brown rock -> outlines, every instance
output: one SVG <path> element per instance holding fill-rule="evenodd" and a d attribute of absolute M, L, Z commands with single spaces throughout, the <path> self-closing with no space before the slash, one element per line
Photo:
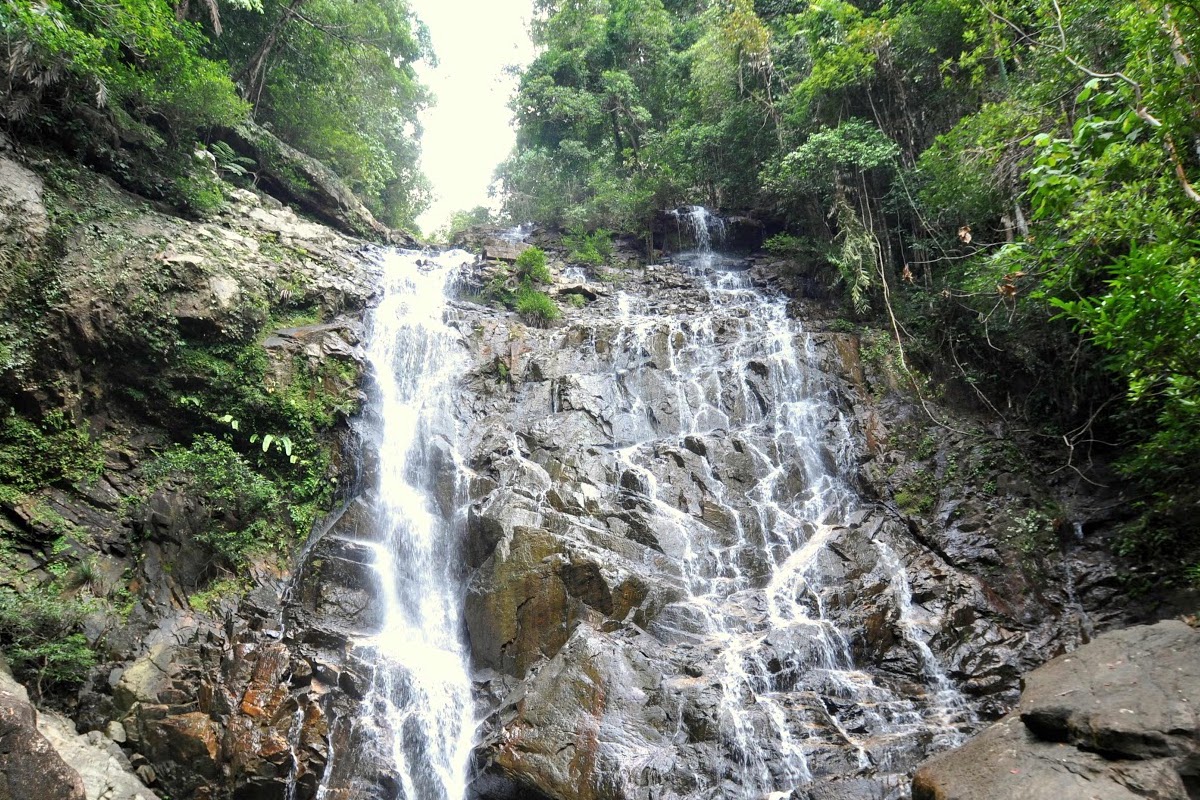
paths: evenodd
<path fill-rule="evenodd" d="M 85 800 L 84 786 L 79 774 L 65 763 L 58 753 L 36 727 L 36 713 L 25 697 L 6 686 L 0 686 L 0 799 L 5 800 Z"/>
<path fill-rule="evenodd" d="M 199 711 L 185 714 L 173 715 L 151 724 L 147 740 L 148 749 L 155 758 L 167 759 L 190 765 L 199 775 L 214 776 L 218 773 L 217 761 L 220 750 L 216 724 L 206 715 Z"/>
<path fill-rule="evenodd" d="M 559 546 L 551 532 L 540 529 L 517 526 L 507 547 L 494 553 L 476 575 L 468 596 L 466 615 L 476 657 L 484 664 L 521 677 L 534 664 L 555 654 L 567 640 L 571 621 L 566 587 L 553 567 L 554 556 L 560 556 Z"/>

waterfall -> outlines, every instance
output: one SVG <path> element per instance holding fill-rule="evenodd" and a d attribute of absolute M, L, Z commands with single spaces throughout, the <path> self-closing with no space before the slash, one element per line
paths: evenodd
<path fill-rule="evenodd" d="M 381 629 L 362 643 L 376 652 L 374 679 L 363 703 L 362 738 L 405 800 L 459 800 L 463 797 L 474 726 L 467 649 L 462 635 L 461 508 L 456 421 L 446 396 L 463 369 L 464 351 L 455 332 L 444 323 L 448 288 L 457 267 L 471 256 L 459 250 L 436 255 L 396 251 L 385 256 L 380 302 L 369 317 L 367 350 L 372 382 L 371 400 L 363 424 L 363 436 L 376 462 L 373 492 L 373 529 L 368 536 L 378 580 Z"/>
<path fill-rule="evenodd" d="M 673 273 L 610 291 L 563 328 L 537 329 L 470 303 L 447 303 L 461 254 L 390 254 L 368 337 L 372 398 L 362 422 L 369 525 L 357 525 L 354 545 L 373 553 L 379 627 L 359 638 L 374 673 L 345 744 L 330 757 L 333 786 L 318 799 L 461 800 L 470 791 L 497 798 L 542 784 L 504 785 L 513 775 L 539 781 L 591 782 L 601 797 L 780 798 L 831 776 L 859 781 L 880 798 L 897 798 L 905 775 L 924 755 L 957 742 L 974 721 L 931 641 L 944 622 L 917 601 L 905 565 L 913 551 L 905 536 L 859 497 L 852 481 L 859 455 L 838 381 L 821 369 L 819 338 L 789 312 L 787 299 L 755 287 L 745 265 L 718 252 L 722 224 L 698 206 L 677 214 L 698 248 L 643 274 Z M 470 626 L 482 706 L 500 704 L 483 729 L 481 783 L 466 787 L 475 726 L 464 624 Z M 497 383 L 487 353 L 514 352 L 510 379 Z M 465 381 L 473 402 L 453 404 Z"/>
<path fill-rule="evenodd" d="M 868 768 L 891 781 L 893 754 L 926 739 L 938 748 L 958 743 L 970 712 L 927 644 L 923 618 L 913 606 L 908 579 L 899 557 L 884 542 L 875 542 L 877 584 L 892 596 L 896 627 L 920 672 L 910 677 L 924 689 L 900 688 L 857 666 L 850 644 L 854 631 L 841 628 L 825 605 L 841 592 L 836 574 L 826 574 L 831 542 L 863 515 L 860 499 L 844 479 L 854 469 L 849 427 L 827 378 L 816 368 L 814 340 L 787 311 L 786 300 L 752 288 L 744 271 L 712 249 L 724 226 L 700 206 L 674 212 L 697 250 L 678 254 L 677 261 L 700 282 L 708 303 L 684 314 L 664 314 L 653 299 L 619 295 L 620 332 L 614 356 L 624 408 L 635 418 L 617 455 L 621 470 L 635 475 L 645 497 L 661 540 L 682 540 L 685 598 L 650 623 L 650 633 L 684 651 L 704 651 L 720 672 L 720 718 L 728 766 L 737 788 L 718 774 L 707 791 L 719 790 L 722 797 L 760 798 L 785 794 L 812 779 L 811 755 L 832 743 L 850 754 L 850 773 Z M 713 532 L 679 507 L 682 486 L 663 484 L 658 464 L 665 441 L 682 445 L 713 440 L 736 449 L 754 477 L 736 497 L 727 492 L 728 479 L 716 480 L 710 463 L 703 490 L 724 530 Z M 639 367 L 649 357 L 658 370 Z M 661 386 L 663 373 L 673 385 Z"/>
<path fill-rule="evenodd" d="M 724 218 L 711 214 L 705 206 L 693 205 L 675 209 L 669 212 L 676 220 L 679 231 L 678 239 L 682 242 L 684 231 L 691 241 L 695 243 L 695 253 L 706 259 L 710 266 L 712 261 L 714 239 L 719 246 L 725 239 L 726 227 Z"/>

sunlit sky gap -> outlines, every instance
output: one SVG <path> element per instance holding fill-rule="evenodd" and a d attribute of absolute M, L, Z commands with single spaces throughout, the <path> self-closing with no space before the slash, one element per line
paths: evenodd
<path fill-rule="evenodd" d="M 445 225 L 455 211 L 491 204 L 486 192 L 495 168 L 507 155 L 514 142 L 511 111 L 506 107 L 516 82 L 503 68 L 516 64 L 524 65 L 532 59 L 533 48 L 528 35 L 528 22 L 532 9 L 532 0 L 411 0 L 412 11 L 428 25 L 439 64 L 435 69 L 426 64 L 418 64 L 418 73 L 436 97 L 436 104 L 423 113 L 422 167 L 432 184 L 435 197 L 432 206 L 416 220 L 426 235 Z"/>

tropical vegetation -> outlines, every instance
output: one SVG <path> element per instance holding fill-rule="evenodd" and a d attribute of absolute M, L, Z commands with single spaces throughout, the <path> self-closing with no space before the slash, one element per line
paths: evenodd
<path fill-rule="evenodd" d="M 289 144 L 329 164 L 383 222 L 395 227 L 408 227 L 428 203 L 428 187 L 418 168 L 418 112 L 428 101 L 427 92 L 416 79 L 412 64 L 430 55 L 425 34 L 402 0 L 176 0 L 5 0 L 0 5 L 0 123 L 24 137 L 55 139 L 139 192 L 202 212 L 221 201 L 193 153 L 219 139 L 219 132 L 251 117 Z M 253 165 L 224 159 L 218 146 L 213 160 L 237 167 L 226 174 L 253 173 Z"/>
<path fill-rule="evenodd" d="M 1116 454 L 1118 468 L 1140 488 L 1126 550 L 1195 563 L 1198 544 L 1187 519 L 1200 495 L 1194 465 L 1200 457 L 1200 295 L 1197 275 L 1200 211 L 1200 9 L 1195 3 L 975 0 L 537 0 L 533 32 L 540 54 L 522 74 L 513 109 L 519 126 L 517 147 L 497 175 L 510 217 L 586 232 L 606 228 L 651 237 L 657 213 L 685 202 L 754 212 L 767 222 L 768 249 L 784 263 L 842 294 L 859 320 L 879 322 L 892 333 L 905 368 L 955 385 L 986 410 L 1064 448 L 1067 466 L 1083 472 L 1092 453 Z"/>

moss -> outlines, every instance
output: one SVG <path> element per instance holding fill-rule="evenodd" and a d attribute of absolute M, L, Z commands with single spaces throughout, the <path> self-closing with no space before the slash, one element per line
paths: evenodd
<path fill-rule="evenodd" d="M 936 501 L 935 496 L 923 487 L 915 487 L 912 491 L 901 490 L 894 493 L 893 498 L 900 510 L 911 515 L 926 513 L 932 509 Z"/>
<path fill-rule="evenodd" d="M 193 610 L 203 613 L 211 613 L 214 609 L 215 605 L 222 600 L 242 594 L 246 590 L 243 582 L 235 578 L 226 578 L 212 582 L 207 588 L 189 596 L 188 601 L 189 605 Z"/>
<path fill-rule="evenodd" d="M 235 451 L 230 443 L 206 434 L 198 437 L 188 446 L 175 446 L 147 464 L 144 471 L 151 491 L 169 481 L 185 487 L 209 512 L 209 524 L 198 536 L 199 540 L 232 565 L 240 565 L 253 552 L 281 544 L 285 533 L 281 524 L 283 497 L 276 483 L 256 470 L 244 456 Z"/>

